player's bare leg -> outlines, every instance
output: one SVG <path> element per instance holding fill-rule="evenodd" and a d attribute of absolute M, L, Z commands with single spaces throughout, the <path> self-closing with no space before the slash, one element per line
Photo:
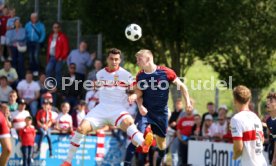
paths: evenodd
<path fill-rule="evenodd" d="M 166 153 L 165 151 L 166 149 L 166 141 L 165 137 L 161 137 L 156 135 L 156 141 L 158 149 L 158 155 L 156 163 L 156 166 L 160 166 L 164 157 Z"/>
<path fill-rule="evenodd" d="M 74 156 L 84 137 L 86 135 L 90 132 L 94 130 L 93 129 L 90 122 L 84 119 L 79 126 L 72 139 L 71 138 L 71 143 L 69 149 L 69 151 L 67 157 L 65 161 L 61 166 L 71 166 L 71 163 Z"/>
<path fill-rule="evenodd" d="M 148 132 L 145 136 L 145 139 L 142 132 L 141 134 L 140 130 L 139 132 L 133 120 L 131 117 L 127 117 L 121 122 L 120 126 L 122 130 L 127 132 L 127 135 L 131 137 L 132 143 L 137 146 L 138 145 L 142 147 L 142 151 L 145 153 L 147 153 L 148 152 L 153 140 L 153 136 L 152 132 Z"/>

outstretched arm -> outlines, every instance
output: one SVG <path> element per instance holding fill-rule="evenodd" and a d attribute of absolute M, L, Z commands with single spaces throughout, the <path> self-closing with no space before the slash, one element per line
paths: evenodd
<path fill-rule="evenodd" d="M 186 106 L 186 111 L 187 109 L 191 110 L 194 108 L 192 107 L 189 95 L 188 90 L 185 84 L 178 78 L 176 78 L 173 82 L 177 87 L 178 91 L 180 88 L 180 90 L 182 94 L 182 97 L 183 95 L 185 100 Z"/>
<path fill-rule="evenodd" d="M 138 89 L 136 85 L 134 86 L 132 91 L 130 91 L 130 94 L 128 98 L 128 101 L 130 104 L 136 101 L 137 99 L 142 97 L 143 93 L 142 91 Z"/>

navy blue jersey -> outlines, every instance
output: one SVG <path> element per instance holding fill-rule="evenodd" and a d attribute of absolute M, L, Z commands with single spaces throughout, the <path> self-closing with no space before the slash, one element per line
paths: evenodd
<path fill-rule="evenodd" d="M 141 71 L 137 74 L 136 79 L 137 87 L 141 90 L 142 90 L 143 94 L 142 99 L 143 97 L 143 105 L 147 108 L 149 112 L 148 113 L 152 112 L 157 113 L 161 113 L 167 110 L 167 106 L 169 93 L 169 87 L 170 83 L 176 79 L 177 77 L 174 71 L 173 70 L 163 66 L 157 66 L 157 69 L 152 73 L 146 73 L 143 71 Z"/>
<path fill-rule="evenodd" d="M 269 130 L 270 132 L 270 134 L 274 142 L 276 142 L 276 119 L 271 119 L 273 118 L 269 117 L 266 122 Z"/>

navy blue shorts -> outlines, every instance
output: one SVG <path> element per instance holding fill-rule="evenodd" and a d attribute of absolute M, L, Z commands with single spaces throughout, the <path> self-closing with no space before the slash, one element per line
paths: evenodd
<path fill-rule="evenodd" d="M 151 127 L 151 128 L 154 134 L 158 135 L 160 137 L 166 137 L 167 130 L 168 124 L 168 117 L 166 116 L 152 117 L 148 116 L 150 115 L 142 116 L 138 113 L 135 119 L 135 123 L 137 126 L 138 130 L 144 133 L 146 128 L 150 123 Z"/>

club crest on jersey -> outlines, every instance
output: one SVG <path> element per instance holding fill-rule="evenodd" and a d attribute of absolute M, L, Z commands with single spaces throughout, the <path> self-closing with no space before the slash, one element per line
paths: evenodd
<path fill-rule="evenodd" d="M 114 81 L 118 81 L 119 77 L 119 75 L 115 74 L 114 77 Z"/>

